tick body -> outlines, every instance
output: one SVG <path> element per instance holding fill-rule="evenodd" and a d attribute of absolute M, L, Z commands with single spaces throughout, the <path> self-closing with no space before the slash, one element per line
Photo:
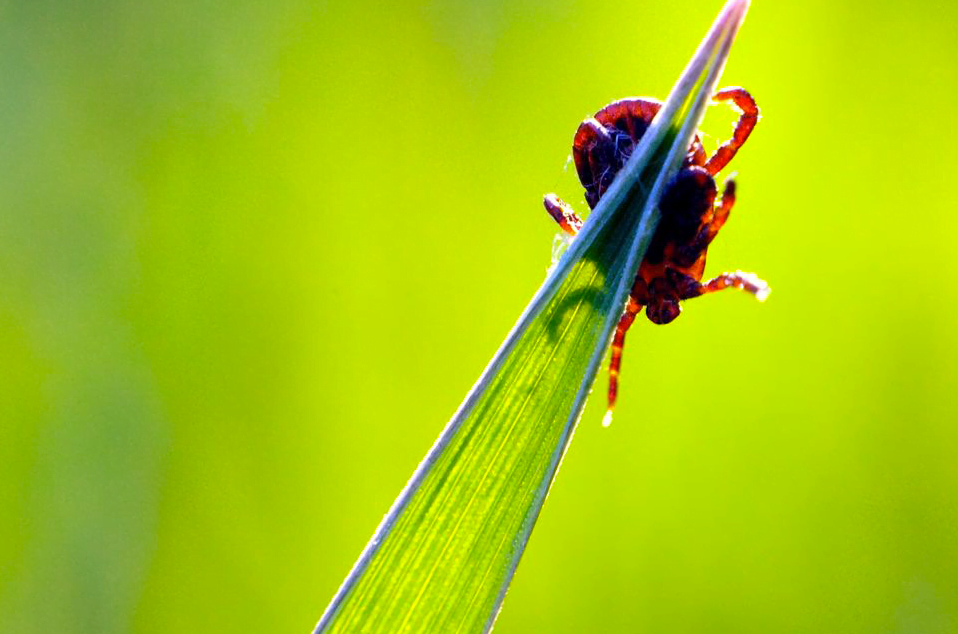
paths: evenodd
<path fill-rule="evenodd" d="M 649 320 L 657 324 L 668 324 L 681 313 L 680 301 L 731 287 L 747 291 L 761 300 L 769 293 L 768 285 L 753 274 L 736 271 L 702 282 L 708 246 L 725 223 L 735 200 L 735 182 L 728 179 L 719 198 L 714 176 L 728 164 L 748 138 L 759 117 L 759 111 L 751 95 L 742 88 L 726 88 L 715 94 L 712 101 L 731 103 L 741 113 L 731 138 L 720 145 L 709 158 L 698 135 L 693 138 L 680 170 L 666 188 L 659 203 L 661 219 L 634 281 L 628 301 L 615 333 L 611 350 L 608 408 L 610 413 L 617 399 L 619 375 L 626 333 L 643 307 Z M 574 137 L 572 152 L 579 180 L 585 189 L 585 201 L 594 209 L 661 107 L 660 101 L 647 98 L 627 98 L 611 103 L 581 123 Z M 574 236 L 583 224 L 574 210 L 552 193 L 543 199 L 546 209 L 563 231 Z"/>

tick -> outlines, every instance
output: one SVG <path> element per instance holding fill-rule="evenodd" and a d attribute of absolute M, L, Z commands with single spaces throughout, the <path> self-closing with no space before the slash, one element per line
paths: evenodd
<path fill-rule="evenodd" d="M 656 324 L 668 324 L 681 313 L 680 301 L 732 287 L 743 290 L 763 300 L 770 290 L 766 283 L 753 274 L 739 271 L 726 273 L 702 283 L 708 247 L 726 221 L 735 201 L 736 189 L 733 179 L 727 179 L 719 201 L 714 176 L 728 164 L 748 138 L 759 118 L 759 110 L 750 94 L 740 87 L 722 89 L 712 97 L 714 102 L 730 102 L 740 113 L 731 139 L 723 143 L 708 158 L 698 134 L 694 137 L 679 171 L 665 189 L 659 204 L 661 219 L 635 278 L 626 307 L 617 327 L 612 344 L 609 376 L 607 425 L 616 401 L 625 335 L 644 306 L 648 320 Z M 594 208 L 628 158 L 661 107 L 661 102 L 648 98 L 627 98 L 611 103 L 580 124 L 574 138 L 572 153 L 579 180 L 585 189 L 585 199 L 590 208 Z M 571 207 L 552 193 L 544 197 L 545 208 L 565 233 L 575 236 L 583 222 Z"/>

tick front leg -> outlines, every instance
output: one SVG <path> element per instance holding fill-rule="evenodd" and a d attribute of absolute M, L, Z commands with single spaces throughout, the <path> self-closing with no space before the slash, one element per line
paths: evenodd
<path fill-rule="evenodd" d="M 564 232 L 572 236 L 576 236 L 582 225 L 582 221 L 570 206 L 554 194 L 547 194 L 544 198 L 544 207 Z"/>
<path fill-rule="evenodd" d="M 754 100 L 747 91 L 739 87 L 734 87 L 721 90 L 712 97 L 714 102 L 731 101 L 738 110 L 742 113 L 734 128 L 733 137 L 720 146 L 704 166 L 710 174 L 715 175 L 728 164 L 748 138 L 759 118 L 759 110 Z"/>
<path fill-rule="evenodd" d="M 682 298 L 685 299 L 723 290 L 727 288 L 736 288 L 747 292 L 753 295 L 760 301 L 764 301 L 767 297 L 771 290 L 767 283 L 754 274 L 740 271 L 725 273 L 707 282 L 689 290 Z"/>

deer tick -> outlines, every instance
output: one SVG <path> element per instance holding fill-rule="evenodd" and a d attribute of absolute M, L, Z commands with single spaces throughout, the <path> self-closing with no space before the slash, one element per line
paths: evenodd
<path fill-rule="evenodd" d="M 604 424 L 608 424 L 618 394 L 618 379 L 626 333 L 644 306 L 649 320 L 656 324 L 668 324 L 681 313 L 680 301 L 731 287 L 747 291 L 763 301 L 771 289 L 754 274 L 741 272 L 725 273 L 704 283 L 702 279 L 708 246 L 725 223 L 735 200 L 735 182 L 728 179 L 718 203 L 715 175 L 728 164 L 748 138 L 759 118 L 759 111 L 752 96 L 741 87 L 722 89 L 711 98 L 717 102 L 730 102 L 740 113 L 731 139 L 720 145 L 711 157 L 707 156 L 699 136 L 694 137 L 680 170 L 665 189 L 659 204 L 661 219 L 638 271 L 626 306 L 613 338 L 609 371 L 608 410 Z M 590 208 L 594 208 L 621 168 L 661 107 L 661 102 L 648 98 L 627 98 L 611 103 L 580 124 L 574 138 L 572 153 L 579 180 L 585 189 L 585 199 Z M 553 193 L 544 197 L 545 208 L 565 233 L 575 236 L 583 223 L 573 209 Z"/>

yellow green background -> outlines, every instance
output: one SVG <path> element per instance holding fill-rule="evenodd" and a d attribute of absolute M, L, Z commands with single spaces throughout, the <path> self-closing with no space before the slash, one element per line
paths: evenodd
<path fill-rule="evenodd" d="M 544 277 L 556 229 L 539 202 L 551 190 L 585 208 L 568 156 L 577 122 L 616 97 L 666 94 L 720 6 L 709 2 L 307 2 L 0 2 L 0 632 L 309 632 L 380 519 Z M 601 429 L 603 374 L 510 589 L 495 632 L 958 632 L 958 296 L 955 103 L 958 92 L 958 6 L 952 2 L 757 2 L 743 25 L 722 84 L 748 86 L 764 116 L 737 160 L 739 203 L 710 252 L 709 274 L 739 268 L 758 272 L 775 290 L 763 306 L 733 291 L 687 303 L 685 315 L 667 328 L 637 321 L 626 350 L 621 398 L 612 428 Z M 727 134 L 732 114 L 715 108 L 705 124 L 709 143 Z"/>

